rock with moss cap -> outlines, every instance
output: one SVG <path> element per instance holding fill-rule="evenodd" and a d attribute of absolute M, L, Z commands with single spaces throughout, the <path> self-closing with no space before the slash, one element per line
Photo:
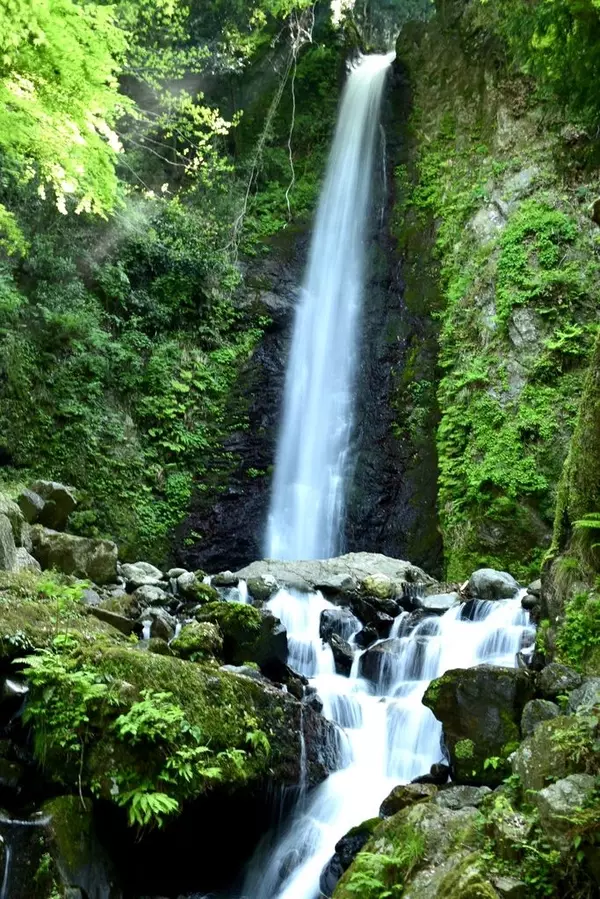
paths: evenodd
<path fill-rule="evenodd" d="M 600 751 L 598 747 L 598 737 L 600 733 L 600 717 L 596 714 L 562 716 L 540 723 L 536 728 L 533 734 L 521 743 L 511 760 L 513 772 L 519 775 L 524 790 L 540 791 L 554 778 L 563 778 L 576 773 L 587 773 L 600 767 Z"/>
<path fill-rule="evenodd" d="M 277 677 L 287 661 L 287 635 L 285 629 L 279 620 L 269 612 L 259 610 L 245 604 L 221 601 L 207 604 L 196 611 L 195 616 L 198 622 L 209 622 L 217 625 L 223 636 L 223 656 L 226 663 L 234 665 L 241 665 L 248 661 L 255 662 L 266 673 Z"/>
<path fill-rule="evenodd" d="M 453 669 L 431 683 L 424 694 L 423 702 L 443 725 L 444 737 L 450 755 L 454 781 L 460 783 L 496 786 L 510 772 L 506 760 L 520 742 L 520 721 L 524 706 L 534 696 L 534 682 L 529 672 L 517 669 L 481 665 L 470 669 Z"/>
<path fill-rule="evenodd" d="M 55 568 L 61 572 L 83 578 L 88 578 L 98 584 L 113 582 L 117 577 L 117 564 L 118 552 L 116 544 L 107 540 L 85 538 L 52 530 L 35 524 L 32 529 L 33 553 L 44 569 Z"/>
<path fill-rule="evenodd" d="M 371 818 L 354 827 L 335 844 L 335 853 L 324 868 L 320 877 L 320 887 L 321 895 L 327 899 L 332 896 L 333 891 L 341 876 L 349 867 L 358 853 L 367 842 L 380 822 L 380 818 Z"/>
<path fill-rule="evenodd" d="M 369 870 L 390 889 L 395 885 L 403 886 L 402 896 L 412 899 L 432 899 L 450 896 L 454 899 L 462 899 L 469 895 L 474 899 L 478 894 L 460 890 L 475 882 L 479 887 L 487 882 L 482 872 L 485 868 L 478 865 L 470 877 L 460 875 L 462 863 L 467 855 L 476 849 L 479 840 L 478 827 L 478 811 L 474 808 L 450 809 L 442 808 L 430 802 L 422 802 L 404 809 L 380 824 L 364 847 L 364 851 L 369 853 Z M 361 855 L 359 854 L 341 879 L 333 895 L 335 899 L 353 899 L 357 895 L 356 882 L 352 883 L 353 876 L 361 873 Z M 390 866 L 389 858 L 403 858 L 402 862 Z M 495 894 L 480 894 L 486 899 Z M 381 858 L 379 865 L 376 856 Z"/>
<path fill-rule="evenodd" d="M 184 625 L 179 634 L 170 644 L 173 652 L 181 658 L 194 660 L 218 656 L 223 650 L 223 637 L 217 625 L 208 621 L 201 621 Z"/>

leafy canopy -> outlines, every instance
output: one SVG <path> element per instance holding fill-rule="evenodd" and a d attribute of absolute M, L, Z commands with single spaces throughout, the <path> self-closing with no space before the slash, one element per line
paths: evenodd
<path fill-rule="evenodd" d="M 89 3 L 78 4 L 70 0 L 10 0 L 0 5 L 0 150 L 6 158 L 6 163 L 20 181 L 36 179 L 41 197 L 50 192 L 59 211 L 66 215 L 70 198 L 74 199 L 76 212 L 87 211 L 105 216 L 114 207 L 118 184 L 114 164 L 121 145 L 112 127 L 116 119 L 130 103 L 119 91 L 116 77 L 125 47 L 124 33 L 115 25 L 112 7 Z"/>

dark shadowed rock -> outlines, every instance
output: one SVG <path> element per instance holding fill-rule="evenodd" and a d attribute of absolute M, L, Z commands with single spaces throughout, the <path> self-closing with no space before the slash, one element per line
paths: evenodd
<path fill-rule="evenodd" d="M 349 675 L 351 670 L 354 658 L 354 652 L 351 646 L 337 634 L 332 634 L 329 641 L 333 654 L 337 674 Z"/>
<path fill-rule="evenodd" d="M 60 530 L 65 527 L 68 517 L 77 504 L 74 488 L 56 482 L 40 480 L 32 483 L 30 491 L 43 499 L 43 506 L 39 511 L 36 519 L 41 524 L 55 530 Z"/>
<path fill-rule="evenodd" d="M 428 801 L 434 797 L 438 791 L 438 787 L 432 784 L 413 783 L 394 787 L 390 793 L 382 803 L 379 810 L 380 817 L 385 818 L 390 817 L 408 806 L 421 802 Z"/>
<path fill-rule="evenodd" d="M 536 683 L 539 693 L 545 698 L 551 700 L 562 694 L 566 694 L 582 685 L 582 678 L 580 674 L 567 666 L 553 662 L 544 667 L 537 675 Z"/>
<path fill-rule="evenodd" d="M 459 783 L 498 785 L 507 774 L 505 762 L 494 767 L 486 764 L 488 758 L 505 759 L 520 741 L 520 722 L 524 706 L 534 695 L 533 676 L 525 670 L 482 665 L 471 669 L 453 669 L 431 683 L 424 694 L 423 702 L 442 723 L 445 742 L 450 755 L 454 779 Z"/>
<path fill-rule="evenodd" d="M 523 737 L 529 737 L 541 722 L 557 717 L 561 714 L 559 707 L 554 703 L 547 700 L 539 699 L 532 699 L 524 706 L 521 722 L 521 729 Z"/>

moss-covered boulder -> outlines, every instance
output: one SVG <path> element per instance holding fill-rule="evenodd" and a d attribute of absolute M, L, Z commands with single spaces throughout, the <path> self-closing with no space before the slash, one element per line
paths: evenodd
<path fill-rule="evenodd" d="M 57 638 L 68 633 L 85 644 L 97 642 L 121 643 L 125 639 L 119 631 L 91 616 L 81 600 L 82 587 L 76 583 L 70 585 L 59 578 L 54 578 L 27 571 L 12 573 L 0 572 L 0 659 L 7 661 L 14 659 L 32 650 L 50 647 Z"/>
<path fill-rule="evenodd" d="M 238 603 L 221 601 L 208 603 L 196 612 L 196 619 L 200 622 L 209 622 L 217 625 L 223 636 L 223 657 L 228 664 L 239 665 L 249 661 L 254 662 L 263 669 L 276 674 L 287 661 L 287 636 L 284 626 L 270 612 L 258 610 L 249 605 Z"/>
<path fill-rule="evenodd" d="M 320 879 L 320 890 L 322 897 L 331 897 L 338 881 L 351 864 L 358 853 L 365 845 L 381 822 L 379 818 L 371 818 L 354 827 L 336 843 L 334 854 L 322 871 Z"/>
<path fill-rule="evenodd" d="M 458 783 L 496 785 L 510 772 L 506 760 L 520 741 L 520 722 L 524 706 L 535 695 L 534 681 L 528 671 L 483 665 L 471 669 L 453 669 L 432 682 L 424 694 L 423 702 L 443 725 L 444 739 L 450 755 L 453 777 Z"/>
<path fill-rule="evenodd" d="M 416 803 L 431 800 L 438 790 L 436 785 L 430 784 L 409 783 L 411 784 L 399 785 L 394 788 L 382 803 L 379 811 L 380 817 L 385 818 L 390 817 L 405 808 Z"/>
<path fill-rule="evenodd" d="M 512 768 L 514 773 L 518 774 L 525 791 L 531 790 L 536 791 L 542 790 L 554 778 L 564 778 L 576 773 L 588 773 L 596 771 L 600 765 L 600 752 L 598 740 L 600 733 L 600 718 L 597 713 L 571 716 L 560 716 L 539 724 L 532 735 L 522 742 L 512 759 Z"/>
<path fill-rule="evenodd" d="M 207 622 L 195 622 L 185 625 L 178 636 L 171 643 L 171 649 L 179 658 L 196 660 L 219 655 L 223 648 L 223 637 L 217 625 Z"/>
<path fill-rule="evenodd" d="M 117 546 L 112 541 L 85 538 L 52 530 L 39 525 L 34 525 L 32 531 L 33 553 L 44 569 L 54 568 L 63 573 L 82 578 L 89 578 L 98 584 L 102 584 L 115 581 L 117 577 L 117 563 L 118 553 Z"/>
<path fill-rule="evenodd" d="M 452 892 L 442 892 L 440 886 L 451 872 L 455 871 L 467 854 L 478 848 L 478 811 L 472 807 L 455 810 L 443 808 L 427 801 L 406 808 L 380 824 L 340 881 L 333 895 L 335 899 L 352 899 L 361 894 L 359 885 L 365 883 L 365 875 L 377 881 L 380 891 L 404 888 L 401 895 L 409 899 L 435 899 L 450 896 L 454 899 L 463 899 L 467 895 L 479 899 L 477 893 L 460 893 L 457 889 Z M 482 893 L 481 899 L 495 895 Z M 464 885 L 459 877 L 458 883 Z"/>

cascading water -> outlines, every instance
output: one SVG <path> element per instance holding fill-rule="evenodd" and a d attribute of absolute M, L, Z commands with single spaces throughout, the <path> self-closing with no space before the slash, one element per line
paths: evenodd
<path fill-rule="evenodd" d="M 305 277 L 295 321 L 285 386 L 283 424 L 277 454 L 265 554 L 275 559 L 308 559 L 333 557 L 338 552 L 339 533 L 343 518 L 344 496 L 352 422 L 352 398 L 358 346 L 357 336 L 365 267 L 365 238 L 368 224 L 374 152 L 379 132 L 379 111 L 386 74 L 394 55 L 364 57 L 350 75 L 343 93 L 338 121 L 316 218 Z"/>
<path fill-rule="evenodd" d="M 307 801 L 301 801 L 283 833 L 278 834 L 268 853 L 259 852 L 251 865 L 241 894 L 247 899 L 318 899 L 321 872 L 334 852 L 335 844 L 351 827 L 377 814 L 379 805 L 393 787 L 429 771 L 432 764 L 441 760 L 441 725 L 420 701 L 430 680 L 455 667 L 470 667 L 482 663 L 514 667 L 516 654 L 527 639 L 530 630 L 528 613 L 521 608 L 521 598 L 456 605 L 442 616 L 431 615 L 414 624 L 414 617 L 403 613 L 396 620 L 390 637 L 363 651 L 355 647 L 355 659 L 350 677 L 336 674 L 332 650 L 320 637 L 320 615 L 325 609 L 336 610 L 320 593 L 305 594 L 281 589 L 268 604 L 270 609 L 287 627 L 290 643 L 290 664 L 308 677 L 323 701 L 323 713 L 338 724 L 346 737 L 339 770 L 332 774 Z"/>

